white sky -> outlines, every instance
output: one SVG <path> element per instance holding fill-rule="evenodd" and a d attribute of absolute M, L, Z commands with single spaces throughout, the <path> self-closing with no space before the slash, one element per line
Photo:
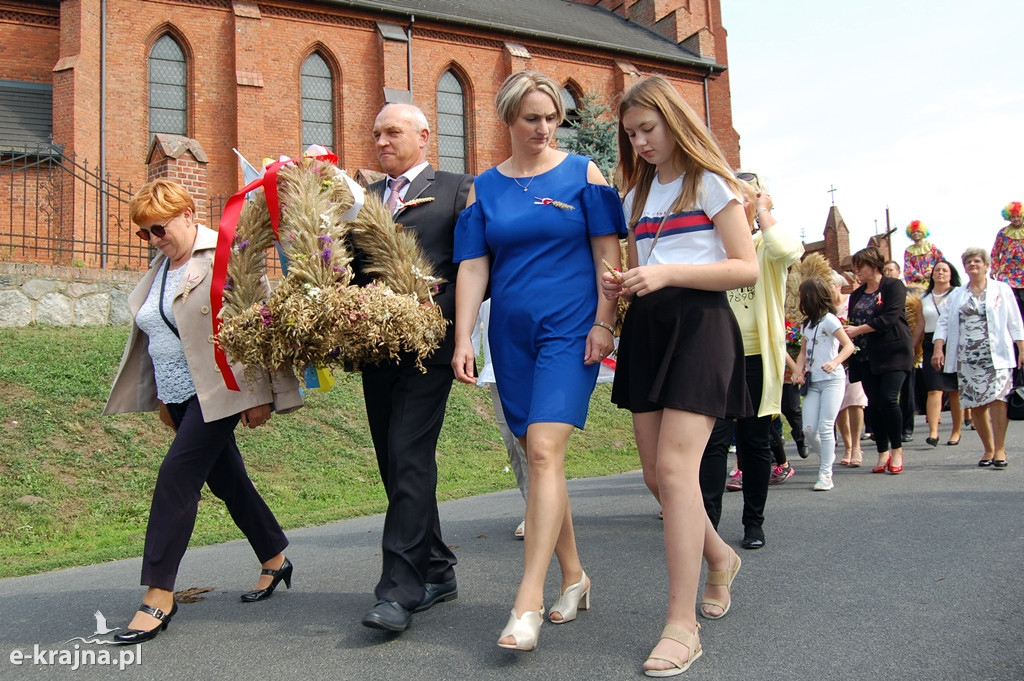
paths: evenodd
<path fill-rule="evenodd" d="M 920 219 L 931 228 L 931 240 L 960 270 L 960 254 L 970 245 L 991 249 L 997 231 L 1006 224 L 999 212 L 1009 201 L 1024 200 L 1024 3 L 1020 0 L 976 0 L 968 3 L 945 0 L 721 0 L 724 25 L 727 31 L 734 126 L 740 135 L 742 167 L 765 176 L 776 207 L 775 216 L 804 235 L 805 241 L 820 241 L 831 202 L 829 187 L 835 185 L 835 203 L 851 232 L 851 253 L 863 247 L 875 230 L 884 231 L 886 206 L 895 227 L 893 255 L 899 262 L 909 242 L 904 229 L 911 220 Z"/>

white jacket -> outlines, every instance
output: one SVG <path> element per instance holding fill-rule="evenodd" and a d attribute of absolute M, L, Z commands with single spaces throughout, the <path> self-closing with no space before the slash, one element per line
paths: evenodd
<path fill-rule="evenodd" d="M 989 279 L 985 291 L 985 306 L 992 363 L 994 369 L 1012 369 L 1016 367 L 1014 355 L 1014 341 L 1024 341 L 1024 324 L 1012 289 L 1006 283 Z M 953 373 L 957 372 L 960 322 L 959 317 L 960 309 L 967 297 L 971 295 L 967 284 L 951 291 L 943 314 L 939 317 L 933 340 L 945 340 L 945 353 L 944 372 Z"/>

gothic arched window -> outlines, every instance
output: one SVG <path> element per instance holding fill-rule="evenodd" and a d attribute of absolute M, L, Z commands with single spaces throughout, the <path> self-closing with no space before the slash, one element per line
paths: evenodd
<path fill-rule="evenodd" d="M 333 77 L 326 61 L 318 53 L 313 53 L 304 61 L 301 72 L 302 126 L 302 144 L 303 150 L 312 144 L 318 144 L 333 150 L 335 145 L 334 134 L 334 116 Z"/>
<path fill-rule="evenodd" d="M 157 40 L 150 52 L 149 61 L 149 130 L 151 138 L 157 133 L 167 133 L 187 136 L 187 86 L 185 54 L 178 42 L 170 35 L 165 35 Z"/>
<path fill-rule="evenodd" d="M 579 120 L 577 97 L 572 92 L 569 88 L 563 87 L 560 92 L 565 113 L 565 117 L 556 132 L 556 138 L 560 149 L 566 149 L 569 140 L 575 139 L 577 132 L 575 127 L 573 127 L 573 122 Z"/>
<path fill-rule="evenodd" d="M 457 173 L 465 173 L 467 153 L 466 134 L 465 96 L 462 84 L 450 69 L 442 75 L 437 88 L 437 134 L 440 170 Z"/>

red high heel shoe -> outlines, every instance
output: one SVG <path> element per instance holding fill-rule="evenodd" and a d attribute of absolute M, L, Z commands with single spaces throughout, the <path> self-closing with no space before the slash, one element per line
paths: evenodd
<path fill-rule="evenodd" d="M 888 468 L 891 461 L 891 453 L 882 464 L 873 468 L 872 469 L 872 473 L 885 473 Z"/>

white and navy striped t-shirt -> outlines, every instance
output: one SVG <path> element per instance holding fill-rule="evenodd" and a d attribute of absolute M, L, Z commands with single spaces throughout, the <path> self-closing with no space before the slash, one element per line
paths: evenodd
<path fill-rule="evenodd" d="M 663 218 L 682 191 L 683 175 L 668 184 L 661 184 L 654 178 L 641 218 L 634 231 L 639 264 L 709 264 L 728 259 L 723 243 L 711 219 L 732 200 L 742 203 L 720 176 L 704 170 L 697 209 L 669 215 L 658 239 L 656 252 L 652 253 L 651 248 Z M 624 201 L 624 212 L 628 224 L 631 215 L 635 190 L 630 190 Z"/>

